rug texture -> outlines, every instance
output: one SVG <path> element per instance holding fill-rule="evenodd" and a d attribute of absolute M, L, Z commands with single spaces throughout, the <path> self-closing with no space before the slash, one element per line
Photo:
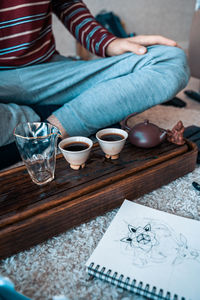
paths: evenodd
<path fill-rule="evenodd" d="M 65 295 L 68 299 L 73 300 L 83 299 L 90 300 L 94 300 L 98 299 L 107 300 L 117 299 L 124 300 L 132 299 L 136 300 L 144 298 L 129 293 L 113 286 L 98 279 L 89 280 L 89 278 L 86 274 L 85 263 L 108 227 L 118 210 L 119 209 L 115 209 L 86 223 L 72 229 L 37 246 L 6 259 L 0 262 L 0 274 L 9 277 L 13 282 L 17 290 L 32 299 L 37 300 L 50 300 L 56 295 Z M 196 181 L 200 183 L 200 167 L 197 165 L 195 170 L 191 173 L 168 184 L 136 200 L 139 203 L 160 210 L 195 219 L 200 220 L 200 192 L 197 192 L 192 186 L 192 182 Z M 178 108 L 163 106 L 159 105 L 131 119 L 128 125 L 132 126 L 137 123 L 146 119 L 166 129 L 170 129 L 176 124 L 178 120 L 182 120 L 185 127 L 195 125 L 200 126 L 199 110 L 187 108 Z"/>

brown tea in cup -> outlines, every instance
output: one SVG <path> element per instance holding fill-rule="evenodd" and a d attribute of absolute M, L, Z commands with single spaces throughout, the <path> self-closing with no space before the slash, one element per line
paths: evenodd
<path fill-rule="evenodd" d="M 90 147 L 90 145 L 84 142 L 74 141 L 76 142 L 72 142 L 67 144 L 62 147 L 64 150 L 69 151 L 75 152 L 77 151 L 81 151 L 85 150 Z"/>
<path fill-rule="evenodd" d="M 109 141 L 107 142 L 111 141 L 110 142 L 122 140 L 124 139 L 124 136 L 120 134 L 116 133 L 107 133 L 102 135 L 99 137 L 99 138 L 104 141 Z"/>

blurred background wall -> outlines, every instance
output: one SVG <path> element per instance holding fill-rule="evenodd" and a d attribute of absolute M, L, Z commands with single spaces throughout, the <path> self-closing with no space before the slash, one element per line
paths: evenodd
<path fill-rule="evenodd" d="M 188 46 L 190 28 L 195 7 L 196 0 L 108 0 L 85 0 L 85 2 L 94 16 L 102 10 L 112 11 L 120 17 L 125 22 L 127 33 L 134 32 L 138 34 L 159 34 L 176 40 L 186 50 Z M 57 48 L 62 55 L 75 55 L 75 40 L 71 35 L 64 27 L 58 19 L 54 15 L 53 20 L 53 28 L 56 39 Z"/>

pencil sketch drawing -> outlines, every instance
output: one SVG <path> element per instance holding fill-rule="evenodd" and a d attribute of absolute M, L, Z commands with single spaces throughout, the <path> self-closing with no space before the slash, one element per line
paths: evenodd
<path fill-rule="evenodd" d="M 139 221 L 135 220 L 134 225 L 130 224 L 125 224 L 127 233 L 120 239 L 123 249 L 124 254 L 132 256 L 132 263 L 140 267 L 146 267 L 156 263 L 168 263 L 172 265 L 180 264 L 188 260 L 193 260 L 196 262 L 200 263 L 200 250 L 194 249 L 188 244 L 187 239 L 182 233 L 176 233 L 169 225 L 165 224 L 158 220 L 148 219 Z"/>

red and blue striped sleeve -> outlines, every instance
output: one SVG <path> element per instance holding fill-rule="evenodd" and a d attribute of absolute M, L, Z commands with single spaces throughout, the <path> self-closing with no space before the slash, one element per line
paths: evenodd
<path fill-rule="evenodd" d="M 106 55 L 105 51 L 108 44 L 117 37 L 111 34 L 108 30 L 98 23 L 92 15 L 89 10 L 84 3 L 80 0 L 53 0 L 52 3 L 54 13 L 57 15 L 62 22 L 78 41 L 87 49 L 91 52 L 99 56 L 105 57 Z"/>

